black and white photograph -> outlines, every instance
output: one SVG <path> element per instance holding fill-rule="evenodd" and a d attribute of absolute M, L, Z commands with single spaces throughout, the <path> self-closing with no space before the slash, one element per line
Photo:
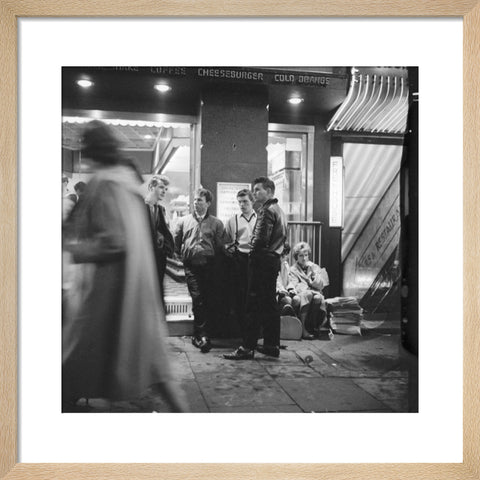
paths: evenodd
<path fill-rule="evenodd" d="M 61 336 L 61 413 L 418 413 L 418 66 L 350 66 L 319 67 L 205 66 L 64 66 L 61 71 L 61 195 L 62 249 Z"/>

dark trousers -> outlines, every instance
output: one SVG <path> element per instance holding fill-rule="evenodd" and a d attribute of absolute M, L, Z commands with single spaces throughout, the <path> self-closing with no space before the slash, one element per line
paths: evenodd
<path fill-rule="evenodd" d="M 209 336 L 209 319 L 215 315 L 214 306 L 214 293 L 213 289 L 214 271 L 214 267 L 213 262 L 208 262 L 207 264 L 199 266 L 187 265 L 184 267 L 187 285 L 192 301 L 192 309 L 194 317 L 194 336 Z"/>
<path fill-rule="evenodd" d="M 251 257 L 249 263 L 249 279 L 247 299 L 247 306 L 246 325 L 243 342 L 244 347 L 251 349 L 255 349 L 259 337 L 260 327 L 263 327 L 264 346 L 280 346 L 280 316 L 276 296 L 276 283 L 280 267 L 280 257 L 272 254 L 259 257 Z"/>
<path fill-rule="evenodd" d="M 248 254 L 237 251 L 234 255 L 231 262 L 232 271 L 231 274 L 232 286 L 231 284 L 232 292 L 232 304 L 236 318 L 242 333 L 245 331 L 245 324 L 247 299 L 248 283 L 249 279 L 248 275 L 249 267 L 249 259 Z"/>
<path fill-rule="evenodd" d="M 164 305 L 164 287 L 163 285 L 167 262 L 167 257 L 165 253 L 160 251 L 155 252 L 155 256 L 158 278 L 160 294 L 160 299 Z"/>

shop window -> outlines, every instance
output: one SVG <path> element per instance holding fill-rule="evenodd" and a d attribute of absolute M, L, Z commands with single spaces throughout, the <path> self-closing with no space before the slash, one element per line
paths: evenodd
<path fill-rule="evenodd" d="M 170 181 L 169 189 L 164 200 L 164 204 L 172 228 L 174 228 L 176 222 L 179 218 L 188 214 L 190 210 L 191 170 L 191 154 L 192 150 L 191 145 L 190 124 L 165 127 L 163 136 L 159 137 L 154 153 L 154 159 L 152 173 L 166 175 Z"/>
<path fill-rule="evenodd" d="M 162 121 L 157 120 L 155 115 L 149 115 L 129 113 L 101 112 L 100 118 L 111 126 L 122 143 L 122 153 L 135 161 L 143 177 L 145 193 L 147 193 L 147 184 L 153 174 L 165 174 L 170 180 L 169 190 L 164 201 L 172 229 L 178 218 L 189 213 L 191 192 L 198 183 L 196 169 L 191 167 L 195 164 L 195 152 L 194 143 L 196 124 L 193 118 L 188 122 L 181 122 L 173 116 L 162 115 Z M 71 179 L 70 183 L 72 187 L 78 181 L 88 182 L 92 174 L 82 159 L 79 140 L 85 124 L 98 116 L 88 112 L 81 112 L 82 116 L 74 115 L 62 117 L 62 150 L 63 170 Z"/>

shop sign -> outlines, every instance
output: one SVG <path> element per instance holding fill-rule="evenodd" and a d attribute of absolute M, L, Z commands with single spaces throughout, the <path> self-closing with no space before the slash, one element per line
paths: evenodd
<path fill-rule="evenodd" d="M 307 74 L 278 73 L 273 75 L 273 83 L 293 85 L 319 86 L 326 87 L 331 83 L 331 77 L 325 75 Z"/>
<path fill-rule="evenodd" d="M 210 68 L 200 67 L 191 72 L 201 78 L 240 81 L 249 81 L 270 84 L 277 84 L 305 86 L 326 87 L 330 86 L 331 84 L 335 87 L 343 86 L 346 79 L 337 76 L 325 74 L 299 73 L 285 73 L 256 70 L 229 68 Z"/>
<path fill-rule="evenodd" d="M 227 220 L 235 214 L 240 212 L 240 211 L 237 199 L 237 192 L 243 189 L 251 189 L 251 183 L 217 182 L 217 217 L 225 224 Z"/>
<path fill-rule="evenodd" d="M 398 202 L 392 206 L 392 207 L 384 218 L 382 223 L 365 252 L 362 255 L 358 262 L 358 267 L 365 268 L 371 268 L 379 263 L 384 262 L 391 252 L 392 248 L 398 244 L 398 238 L 400 230 L 401 219 L 400 214 L 400 207 Z"/>
<path fill-rule="evenodd" d="M 337 89 L 345 89 L 347 80 L 345 75 L 322 73 L 300 72 L 291 72 L 256 69 L 250 69 L 242 67 L 95 67 L 101 70 L 108 71 L 118 71 L 145 74 L 153 74 L 161 76 L 182 78 L 199 80 L 197 79 L 228 81 L 235 81 L 266 84 L 289 85 L 317 87 L 329 87 Z"/>
<path fill-rule="evenodd" d="M 221 79 L 240 80 L 251 80 L 263 82 L 264 80 L 264 72 L 245 70 L 228 69 L 220 68 L 207 68 L 201 67 L 196 70 L 197 76 L 203 78 Z"/>
<path fill-rule="evenodd" d="M 344 195 L 343 190 L 344 184 L 343 157 L 331 157 L 330 162 L 330 186 L 329 209 L 329 227 L 343 227 L 344 207 Z"/>

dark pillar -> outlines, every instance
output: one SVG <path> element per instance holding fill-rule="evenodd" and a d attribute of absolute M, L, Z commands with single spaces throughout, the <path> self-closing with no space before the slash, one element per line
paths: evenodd
<path fill-rule="evenodd" d="M 400 185 L 401 203 L 402 235 L 400 240 L 402 259 L 401 265 L 402 271 L 401 302 L 402 300 L 401 347 L 402 357 L 406 363 L 409 373 L 409 412 L 418 412 L 418 293 L 419 284 L 418 279 L 418 67 L 408 68 L 410 89 L 410 104 L 405 141 L 404 155 L 401 168 L 401 181 Z"/>
<path fill-rule="evenodd" d="M 217 213 L 216 182 L 232 182 L 251 183 L 256 177 L 267 175 L 268 112 L 267 108 L 268 100 L 267 90 L 235 86 L 219 86 L 203 91 L 201 113 L 201 166 L 200 181 L 203 187 L 213 192 L 214 200 L 210 209 L 213 214 Z M 240 337 L 239 327 L 232 314 L 231 304 L 232 292 L 236 287 L 232 284 L 231 269 L 227 258 L 219 256 L 217 263 L 213 289 L 218 293 L 217 298 L 216 318 L 210 319 L 210 328 L 212 336 L 229 337 Z"/>
<path fill-rule="evenodd" d="M 201 161 L 201 185 L 216 195 L 216 182 L 250 182 L 256 177 L 267 174 L 268 112 L 267 108 L 268 100 L 267 91 L 263 88 L 236 88 L 219 86 L 218 88 L 210 88 L 202 93 L 203 105 L 201 109 L 202 138 Z M 211 210 L 215 214 L 217 209 L 215 197 Z"/>
<path fill-rule="evenodd" d="M 329 202 L 330 160 L 330 155 L 341 155 L 341 153 L 331 151 L 336 145 L 332 145 L 331 134 L 325 130 L 327 123 L 331 117 L 330 114 L 324 117 L 318 117 L 315 122 L 314 157 L 314 181 L 313 204 L 313 221 L 322 221 L 321 262 L 321 266 L 325 267 L 328 273 L 330 280 L 330 286 L 328 290 L 328 296 L 332 297 L 341 295 L 342 285 L 341 240 L 341 228 L 329 228 Z"/>

